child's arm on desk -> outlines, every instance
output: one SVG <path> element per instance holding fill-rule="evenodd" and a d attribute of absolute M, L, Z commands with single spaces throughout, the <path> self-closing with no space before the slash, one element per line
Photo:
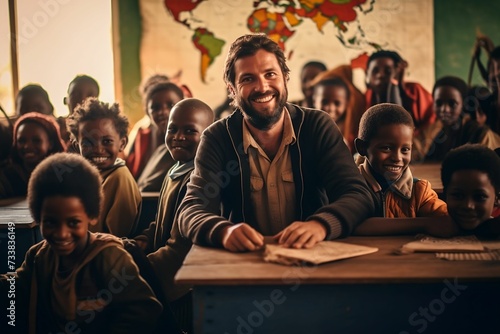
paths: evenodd
<path fill-rule="evenodd" d="M 355 229 L 353 235 L 369 236 L 372 235 L 398 235 L 423 233 L 438 237 L 449 237 L 457 235 L 460 233 L 460 229 L 449 216 L 440 216 L 438 217 L 399 218 L 393 218 L 373 217 L 366 220 Z"/>

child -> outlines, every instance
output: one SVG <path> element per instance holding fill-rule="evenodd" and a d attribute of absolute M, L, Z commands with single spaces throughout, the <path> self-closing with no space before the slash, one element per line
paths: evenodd
<path fill-rule="evenodd" d="M 48 333 L 72 332 L 95 333 L 149 333 L 155 326 L 162 308 L 149 286 L 139 275 L 137 267 L 128 253 L 124 250 L 121 240 L 108 234 L 91 233 L 88 226 L 96 223 L 103 198 L 101 188 L 101 178 L 97 169 L 80 156 L 75 154 L 61 153 L 49 157 L 36 168 L 29 183 L 28 202 L 31 213 L 35 221 L 40 224 L 41 234 L 46 239 L 30 248 L 21 267 L 16 270 L 16 327 L 29 326 L 29 332 Z M 2 276 L 2 286 L 6 286 L 6 276 Z M 28 333 L 28 327 L 23 332 Z"/>
<path fill-rule="evenodd" d="M 341 78 L 336 77 L 332 77 L 319 81 L 313 88 L 313 103 L 315 109 L 322 110 L 329 114 L 331 118 L 335 121 L 342 133 L 344 133 L 344 128 L 346 117 L 347 106 L 349 99 L 349 91 L 346 84 Z"/>
<path fill-rule="evenodd" d="M 464 112 L 464 103 L 468 89 L 467 84 L 460 78 L 451 76 L 447 76 L 437 80 L 433 88 L 434 108 L 438 121 L 421 132 L 415 141 L 416 150 L 414 154 L 414 160 L 437 161 L 442 161 L 447 153 L 452 149 L 467 143 L 478 143 L 493 149 L 500 146 L 500 136 L 493 132 L 486 126 L 482 126 L 475 120 L 471 120 Z"/>
<path fill-rule="evenodd" d="M 367 182 L 376 203 L 376 216 L 388 218 L 406 218 L 447 216 L 446 202 L 440 200 L 428 181 L 414 178 L 409 167 L 410 162 L 414 127 L 411 115 L 401 107 L 394 104 L 384 103 L 370 107 L 361 118 L 358 138 L 354 141 L 358 153 L 366 159 L 359 167 L 361 173 Z M 385 224 L 377 223 L 372 226 L 365 222 L 357 230 L 358 235 L 362 231 L 371 234 L 416 233 L 426 231 L 427 226 L 419 221 L 414 223 L 410 220 L 399 221 L 394 225 L 389 222 Z"/>
<path fill-rule="evenodd" d="M 366 102 L 366 106 L 372 106 L 378 103 L 382 103 L 386 102 L 400 105 L 412 115 L 417 132 L 431 124 L 435 121 L 435 116 L 432 110 L 432 95 L 419 84 L 415 82 L 407 82 L 403 80 L 404 74 L 404 70 L 407 64 L 396 51 L 381 50 L 374 53 L 368 58 L 366 78 L 367 90 L 365 94 Z"/>
<path fill-rule="evenodd" d="M 315 88 L 315 94 L 313 95 L 314 105 L 316 109 L 321 108 L 321 103 L 317 104 L 317 98 L 321 99 L 321 94 L 317 94 L 316 87 L 319 83 L 323 83 L 327 84 L 322 91 L 327 94 L 330 89 L 340 93 L 342 96 L 343 90 L 346 92 L 345 113 L 340 122 L 336 120 L 337 124 L 341 130 L 347 145 L 353 154 L 356 152 L 353 144 L 358 132 L 360 118 L 366 109 L 365 106 L 364 95 L 356 87 L 353 83 L 352 70 L 351 65 L 341 65 L 333 69 L 321 73 L 309 83 Z M 341 102 L 337 98 L 337 103 Z M 326 99 L 329 95 L 325 95 Z"/>
<path fill-rule="evenodd" d="M 78 75 L 69 83 L 68 88 L 67 95 L 64 99 L 64 104 L 68 106 L 69 114 L 72 114 L 75 107 L 89 97 L 99 97 L 100 89 L 99 85 L 95 79 L 87 75 Z"/>
<path fill-rule="evenodd" d="M 497 218 L 492 220 L 492 213 L 499 203 L 500 193 L 500 157 L 493 151 L 479 144 L 466 144 L 449 152 L 442 163 L 441 176 L 449 214 L 458 225 L 466 232 L 470 232 L 492 236 L 498 236 L 500 232 L 500 222 Z"/>
<path fill-rule="evenodd" d="M 66 147 L 61 138 L 58 125 L 54 118 L 37 112 L 33 112 L 22 115 L 16 122 L 13 131 L 13 144 L 9 163 L 0 170 L 0 198 L 6 198 L 26 195 L 28 182 L 30 176 L 34 168 L 44 159 L 51 154 L 65 151 Z"/>
<path fill-rule="evenodd" d="M 29 84 L 22 88 L 17 94 L 15 103 L 16 109 L 16 116 L 20 116 L 30 112 L 36 112 L 47 115 L 54 115 L 54 108 L 50 100 L 47 92 L 40 85 L 36 84 Z"/>
<path fill-rule="evenodd" d="M 69 115 L 71 115 L 75 107 L 89 97 L 99 97 L 99 85 L 95 79 L 87 75 L 77 75 L 69 84 L 68 88 L 67 95 L 63 100 L 64 104 L 68 106 Z M 67 130 L 66 123 L 66 117 L 58 117 L 57 120 L 61 128 L 62 136 L 68 147 L 68 151 L 74 153 L 78 153 L 75 145 L 70 145 L 70 135 Z"/>
<path fill-rule="evenodd" d="M 326 64 L 318 61 L 311 61 L 304 64 L 301 70 L 300 78 L 301 84 L 301 89 L 304 98 L 302 100 L 293 102 L 294 103 L 302 107 L 313 108 L 313 90 L 311 85 L 310 87 L 310 82 L 320 73 L 327 70 Z"/>
<path fill-rule="evenodd" d="M 173 106 L 184 98 L 183 91 L 175 84 L 168 82 L 154 84 L 147 90 L 145 101 L 148 114 L 157 130 L 158 138 L 161 138 L 159 145 L 154 145 L 153 152 L 146 162 L 145 166 L 137 180 L 137 184 L 142 192 L 156 192 L 160 191 L 164 179 L 167 172 L 174 163 L 174 161 L 165 144 L 165 136 L 170 112 Z"/>
<path fill-rule="evenodd" d="M 136 237 L 137 243 L 149 252 L 154 251 L 148 257 L 152 264 L 154 269 L 161 280 L 166 299 L 170 301 L 177 301 L 172 306 L 174 313 L 178 314 L 180 309 L 186 308 L 185 302 L 189 304 L 188 297 L 178 299 L 188 292 L 190 288 L 174 285 L 174 277 L 181 265 L 191 246 L 191 240 L 181 237 L 176 221 L 176 211 L 185 194 L 187 184 L 194 166 L 194 159 L 203 130 L 209 126 L 214 120 L 214 114 L 211 108 L 199 99 L 190 98 L 177 103 L 173 108 L 170 114 L 166 139 L 166 144 L 176 163 L 169 171 L 164 181 L 160 195 L 157 215 L 155 221 L 140 235 Z M 181 324 L 186 322 L 179 319 Z"/>
<path fill-rule="evenodd" d="M 124 237 L 132 235 L 139 217 L 142 200 L 141 195 L 136 183 L 122 159 L 118 158 L 118 154 L 122 152 L 127 142 L 128 119 L 121 113 L 117 104 L 110 105 L 95 98 L 88 98 L 82 105 L 78 105 L 74 110 L 73 114 L 68 117 L 68 126 L 77 143 L 80 153 L 98 168 L 103 180 L 103 190 L 104 194 L 103 207 L 98 223 L 90 228 L 92 232 L 105 232 Z"/>

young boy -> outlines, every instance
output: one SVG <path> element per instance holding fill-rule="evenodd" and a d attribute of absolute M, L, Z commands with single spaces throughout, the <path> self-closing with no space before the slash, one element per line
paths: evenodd
<path fill-rule="evenodd" d="M 214 114 L 211 108 L 203 102 L 194 98 L 189 98 L 177 103 L 171 110 L 167 129 L 166 144 L 176 164 L 169 170 L 162 187 L 158 204 L 158 210 L 155 221 L 140 235 L 135 238 L 137 243 L 148 252 L 153 252 L 148 257 L 160 281 L 167 301 L 178 301 L 171 305 L 174 312 L 178 314 L 179 308 L 184 308 L 187 300 L 178 298 L 183 296 L 189 291 L 189 287 L 174 286 L 174 276 L 180 267 L 192 244 L 190 240 L 181 237 L 176 219 L 176 211 L 186 192 L 186 186 L 194 167 L 194 159 L 203 130 L 209 126 L 214 120 Z M 182 319 L 178 319 L 181 325 L 186 322 Z"/>
<path fill-rule="evenodd" d="M 388 218 L 407 218 L 441 216 L 447 216 L 446 202 L 440 200 L 428 181 L 414 178 L 409 167 L 410 162 L 414 127 L 411 115 L 403 108 L 395 104 L 384 103 L 370 107 L 361 118 L 358 137 L 354 142 L 358 153 L 366 159 L 359 167 L 361 173 L 367 182 L 377 205 L 376 216 Z M 390 228 L 385 232 L 402 232 L 405 225 L 402 221 L 395 231 Z M 407 232 L 412 232 L 417 225 L 411 225 L 411 221 L 405 220 L 410 228 Z M 383 227 L 381 223 L 374 232 L 381 232 Z M 364 223 L 358 232 L 370 226 Z"/>
<path fill-rule="evenodd" d="M 404 81 L 404 71 L 408 64 L 396 51 L 381 50 L 374 53 L 369 57 L 367 65 L 366 78 L 367 89 L 365 94 L 366 104 L 368 107 L 380 103 L 394 103 L 400 105 L 411 114 L 417 131 L 435 122 L 435 115 L 432 108 L 432 96 L 420 83 Z"/>
<path fill-rule="evenodd" d="M 100 90 L 98 83 L 95 79 L 87 75 L 78 75 L 68 84 L 67 96 L 63 98 L 63 103 L 68 106 L 69 116 L 73 113 L 74 108 L 79 104 L 83 103 L 84 100 L 89 97 L 98 97 Z M 79 153 L 75 145 L 71 145 L 71 140 L 69 132 L 67 130 L 66 121 L 66 117 L 58 117 L 56 121 L 60 124 L 62 138 L 66 143 L 68 147 L 68 152 L 75 153 Z"/>
<path fill-rule="evenodd" d="M 98 223 L 91 227 L 91 231 L 110 233 L 120 237 L 133 236 L 139 216 L 142 202 L 141 194 L 135 181 L 122 159 L 118 158 L 118 154 L 122 153 L 127 142 L 128 119 L 121 113 L 117 104 L 110 105 L 93 98 L 88 98 L 84 103 L 77 106 L 68 118 L 68 126 L 77 143 L 79 151 L 83 156 L 98 168 L 102 176 L 104 197 L 102 210 Z"/>
<path fill-rule="evenodd" d="M 75 154 L 57 153 L 40 163 L 30 178 L 28 193 L 28 204 L 34 220 L 39 224 L 44 240 L 30 248 L 21 267 L 16 270 L 16 329 L 23 333 L 78 333 L 148 333 L 155 327 L 162 308 L 149 286 L 139 275 L 137 267 L 128 253 L 124 250 L 121 240 L 109 234 L 90 233 L 88 228 L 97 222 L 102 201 L 101 180 L 98 170 L 82 157 Z M 10 276 L 4 275 L 1 282 L 4 289 Z"/>
<path fill-rule="evenodd" d="M 466 144 L 449 152 L 442 163 L 441 176 L 449 214 L 460 227 L 464 231 L 490 236 L 498 236 L 500 232 L 500 222 L 498 218 L 492 219 L 492 212 L 499 205 L 500 185 L 500 157 L 493 151 L 479 144 Z"/>

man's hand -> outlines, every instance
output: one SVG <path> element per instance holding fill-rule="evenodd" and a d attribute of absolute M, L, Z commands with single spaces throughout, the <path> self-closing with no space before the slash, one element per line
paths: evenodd
<path fill-rule="evenodd" d="M 249 225 L 245 223 L 240 223 L 232 226 L 229 226 L 223 229 L 221 233 L 222 239 L 222 244 L 224 248 L 230 251 L 235 252 L 254 251 L 259 249 L 263 247 L 264 243 L 264 238 L 262 235 Z"/>
<path fill-rule="evenodd" d="M 314 220 L 304 222 L 300 221 L 294 222 L 283 230 L 273 237 L 279 244 L 289 248 L 312 248 L 317 243 L 325 239 L 327 232 L 326 228 L 321 222 Z"/>

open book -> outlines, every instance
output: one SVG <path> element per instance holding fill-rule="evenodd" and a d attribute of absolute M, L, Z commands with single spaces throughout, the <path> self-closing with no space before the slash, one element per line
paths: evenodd
<path fill-rule="evenodd" d="M 282 247 L 281 245 L 271 244 L 267 244 L 264 254 L 264 260 L 267 262 L 272 262 L 287 265 L 300 265 L 306 263 L 318 264 L 354 257 L 373 253 L 378 251 L 378 248 L 332 241 L 323 241 L 308 249 L 295 249 Z"/>
<path fill-rule="evenodd" d="M 401 248 L 401 253 L 422 252 L 478 252 L 486 250 L 483 245 L 474 235 L 464 236 L 459 236 L 451 238 L 440 238 L 423 235 L 418 235 L 416 240 L 403 245 Z"/>

